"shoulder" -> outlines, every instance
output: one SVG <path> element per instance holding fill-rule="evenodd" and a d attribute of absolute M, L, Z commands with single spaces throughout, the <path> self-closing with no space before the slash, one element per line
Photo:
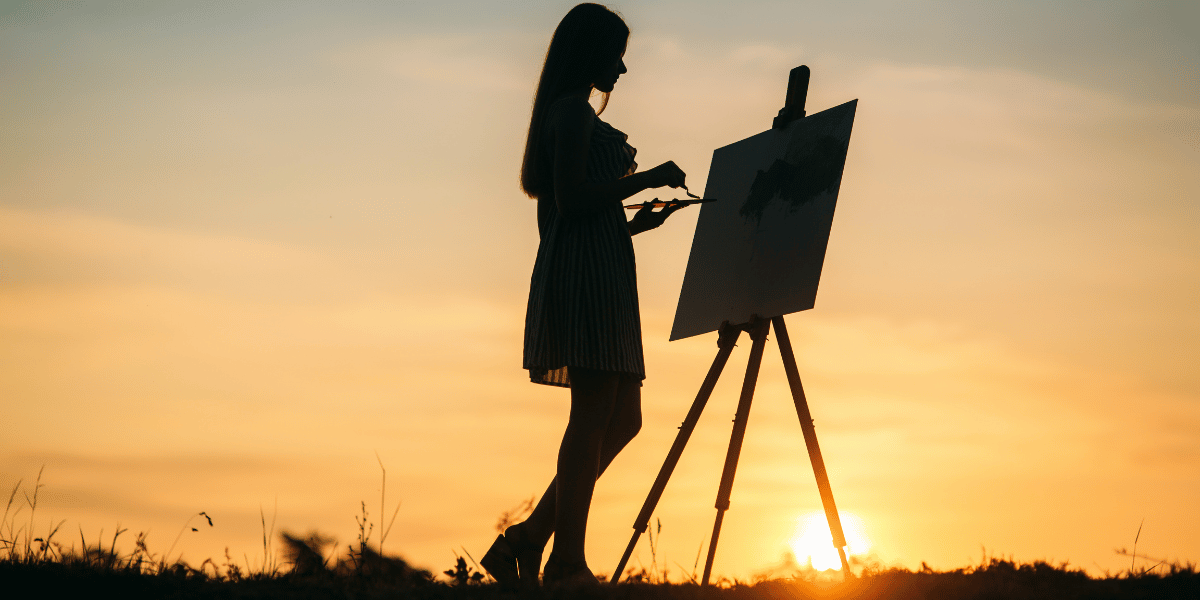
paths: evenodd
<path fill-rule="evenodd" d="M 594 123 L 596 115 L 592 106 L 584 98 L 577 96 L 568 96 L 555 101 L 550 107 L 546 122 L 555 129 L 576 130 L 590 130 Z"/>

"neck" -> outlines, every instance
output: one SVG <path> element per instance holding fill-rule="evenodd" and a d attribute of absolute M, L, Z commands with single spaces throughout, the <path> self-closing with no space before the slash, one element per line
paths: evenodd
<path fill-rule="evenodd" d="M 563 94 L 563 97 L 579 97 L 585 100 L 590 98 L 594 89 L 592 86 L 585 87 L 569 90 Z"/>

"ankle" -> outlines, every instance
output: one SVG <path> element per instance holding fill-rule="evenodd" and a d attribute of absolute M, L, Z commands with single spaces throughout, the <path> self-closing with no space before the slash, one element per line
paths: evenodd
<path fill-rule="evenodd" d="M 577 570 L 581 568 L 587 568 L 586 558 L 581 553 L 577 556 L 557 551 L 552 551 L 546 562 L 547 569 L 553 564 L 555 568 L 566 570 Z"/>
<path fill-rule="evenodd" d="M 550 584 L 574 586 L 587 585 L 594 585 L 599 582 L 581 556 L 578 560 L 561 558 L 559 554 L 552 554 L 544 566 L 543 581 Z"/>
<path fill-rule="evenodd" d="M 544 534 L 532 523 L 526 521 L 509 526 L 504 532 L 504 535 L 518 541 L 523 544 L 536 547 L 540 549 L 544 548 L 549 540 L 552 531 Z"/>

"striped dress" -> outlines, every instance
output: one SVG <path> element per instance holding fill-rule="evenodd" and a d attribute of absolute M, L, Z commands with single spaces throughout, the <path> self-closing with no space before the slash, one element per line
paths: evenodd
<path fill-rule="evenodd" d="M 601 210 L 566 218 L 558 212 L 553 196 L 548 194 L 538 200 L 540 243 L 532 275 L 524 338 L 524 365 L 534 383 L 570 387 L 569 366 L 581 367 L 633 375 L 639 380 L 645 378 L 633 244 L 622 206 L 617 200 Z M 596 117 L 590 142 L 586 178 L 590 183 L 613 180 L 635 172 L 635 149 L 628 144 L 626 135 Z"/>

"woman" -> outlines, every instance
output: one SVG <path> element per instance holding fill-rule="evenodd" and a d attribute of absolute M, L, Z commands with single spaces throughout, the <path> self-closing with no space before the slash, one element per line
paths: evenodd
<path fill-rule="evenodd" d="M 685 175 L 672 161 L 636 174 L 635 149 L 628 145 L 624 134 L 600 120 L 588 101 L 594 89 L 604 94 L 601 113 L 620 75 L 626 72 L 623 56 L 630 31 L 620 17 L 603 6 L 589 3 L 576 6 L 560 22 L 550 44 L 535 96 L 521 175 L 522 190 L 538 201 L 538 222 L 541 239 L 532 277 L 525 332 L 524 365 L 534 382 L 571 388 L 570 416 L 558 456 L 556 476 L 529 517 L 500 535 L 480 563 L 503 585 L 537 586 L 543 548 L 554 533 L 553 550 L 545 565 L 544 582 L 596 583 L 583 554 L 588 513 L 596 479 L 641 427 L 640 389 L 644 371 L 632 236 L 660 225 L 678 206 L 657 211 L 642 209 L 626 223 L 621 201 L 649 188 L 684 186 Z"/>

